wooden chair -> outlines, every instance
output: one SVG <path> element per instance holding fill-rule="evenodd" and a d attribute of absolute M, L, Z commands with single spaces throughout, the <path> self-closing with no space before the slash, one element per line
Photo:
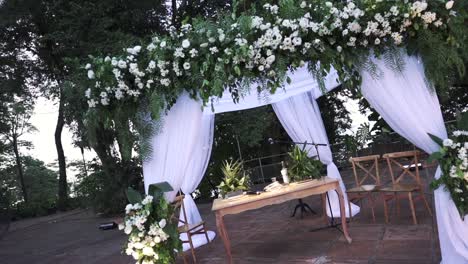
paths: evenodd
<path fill-rule="evenodd" d="M 208 243 L 210 242 L 205 224 L 205 222 L 203 221 L 193 224 L 189 224 L 187 219 L 187 215 L 185 209 L 183 201 L 185 196 L 181 194 L 179 194 L 172 203 L 174 207 L 174 211 L 173 220 L 179 222 L 178 230 L 179 234 L 186 233 L 187 237 L 187 240 L 181 240 L 182 244 L 186 243 L 190 245 L 191 252 L 194 263 L 197 263 L 195 252 L 195 250 L 192 239 L 193 236 L 199 234 L 205 234 Z M 184 252 L 182 252 L 184 263 L 187 263 Z M 180 217 L 182 214 L 182 218 Z"/>
<path fill-rule="evenodd" d="M 384 187 L 380 191 L 384 192 L 384 209 L 386 222 L 388 223 L 388 210 L 387 201 L 395 199 L 396 203 L 397 215 L 400 216 L 400 205 L 399 200 L 408 198 L 414 224 L 417 224 L 417 221 L 414 204 L 414 200 L 422 199 L 430 215 L 432 216 L 432 211 L 425 197 L 419 173 L 418 157 L 421 153 L 418 151 L 406 151 L 402 152 L 388 153 L 383 155 L 383 158 L 386 159 L 388 167 L 392 180 L 391 186 Z M 401 173 L 397 176 L 395 176 L 393 165 L 396 165 L 398 169 L 401 169 Z M 413 193 L 419 193 L 419 196 L 413 199 Z M 402 164 L 402 160 L 406 160 L 407 164 Z M 410 178 L 405 181 L 405 176 Z"/>
<path fill-rule="evenodd" d="M 363 199 L 368 199 L 372 212 L 373 221 L 375 222 L 375 214 L 374 210 L 375 206 L 375 201 L 373 196 L 373 192 L 377 191 L 381 185 L 380 181 L 379 168 L 378 163 L 381 155 L 370 155 L 372 156 L 355 157 L 351 157 L 349 160 L 352 164 L 355 181 L 356 185 L 355 187 L 347 190 L 349 212 L 351 212 L 351 202 L 355 202 L 365 200 Z"/>

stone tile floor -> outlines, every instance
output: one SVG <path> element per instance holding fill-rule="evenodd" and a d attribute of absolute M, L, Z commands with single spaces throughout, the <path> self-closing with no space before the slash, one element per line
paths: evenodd
<path fill-rule="evenodd" d="M 225 222 L 231 240 L 234 263 L 313 263 L 317 264 L 332 263 L 388 263 L 403 264 L 440 263 L 440 257 L 435 220 L 425 210 L 421 202 L 416 204 L 419 225 L 413 225 L 408 204 L 402 201 L 400 218 L 392 211 L 390 224 L 384 223 L 382 206 L 378 206 L 376 223 L 372 222 L 370 211 L 365 203 L 360 214 L 349 224 L 350 234 L 353 239 L 351 244 L 346 243 L 340 232 L 334 229 L 327 229 L 316 232 L 308 232 L 313 228 L 321 227 L 323 223 L 321 216 L 308 214 L 303 217 L 290 218 L 295 201 L 278 205 L 270 206 L 236 215 L 226 216 Z M 118 230 L 101 231 L 97 229 L 98 224 L 112 219 L 101 218 L 89 211 L 67 213 L 62 217 L 48 217 L 26 225 L 20 222 L 13 223 L 9 230 L 0 240 L 0 263 L 10 264 L 31 263 L 134 263 L 129 257 L 121 255 L 121 247 L 126 237 Z M 213 242 L 195 250 L 199 263 L 226 263 L 223 243 L 218 237 Z M 211 212 L 211 204 L 200 204 L 200 210 L 210 230 L 216 230 L 214 216 Z M 315 211 L 321 212 L 319 196 L 304 199 Z M 342 173 L 346 183 L 350 181 L 350 174 Z M 432 196 L 427 197 L 432 205 Z"/>

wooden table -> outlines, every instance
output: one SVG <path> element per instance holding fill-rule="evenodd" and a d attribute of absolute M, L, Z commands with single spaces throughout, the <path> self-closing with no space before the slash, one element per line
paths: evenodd
<path fill-rule="evenodd" d="M 212 209 L 215 213 L 218 232 L 224 244 L 229 264 L 232 263 L 232 258 L 230 241 L 225 226 L 223 219 L 225 215 L 231 214 L 235 214 L 250 210 L 256 209 L 270 205 L 283 203 L 287 201 L 304 198 L 313 195 L 322 195 L 322 206 L 325 222 L 328 226 L 328 219 L 326 213 L 326 200 L 325 195 L 327 191 L 336 190 L 339 196 L 342 227 L 344 235 L 349 244 L 352 242 L 348 232 L 345 212 L 345 208 L 343 194 L 337 179 L 326 177 L 318 180 L 314 180 L 298 183 L 293 183 L 286 185 L 281 189 L 269 192 L 265 192 L 258 195 L 244 195 L 227 199 L 216 199 L 213 203 Z"/>

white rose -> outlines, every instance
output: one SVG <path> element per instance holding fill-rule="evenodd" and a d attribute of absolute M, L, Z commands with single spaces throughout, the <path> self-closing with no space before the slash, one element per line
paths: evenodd
<path fill-rule="evenodd" d="M 447 139 L 443 140 L 443 146 L 448 147 L 452 146 L 453 145 L 453 141 L 450 139 Z"/>
<path fill-rule="evenodd" d="M 271 55 L 267 57 L 266 61 L 268 64 L 272 64 L 275 60 L 275 55 Z"/>
<path fill-rule="evenodd" d="M 85 91 L 85 95 L 87 99 L 88 97 L 88 100 L 91 96 L 91 89 L 89 88 Z"/>
<path fill-rule="evenodd" d="M 141 46 L 135 46 L 133 49 L 134 53 L 136 54 L 140 52 L 141 50 Z"/>
<path fill-rule="evenodd" d="M 129 234 L 132 232 L 132 226 L 130 225 L 126 225 L 124 229 L 124 233 L 128 235 Z"/>
<path fill-rule="evenodd" d="M 127 256 L 128 255 L 132 255 L 134 251 L 130 248 L 127 248 L 126 251 Z"/>
<path fill-rule="evenodd" d="M 87 65 L 86 63 L 85 69 L 90 69 L 91 68 L 91 64 L 89 62 Z"/>
<path fill-rule="evenodd" d="M 163 220 L 160 220 L 158 224 L 160 228 L 164 228 L 165 227 L 167 223 L 165 219 L 161 219 Z"/>
<path fill-rule="evenodd" d="M 447 10 L 448 10 L 452 8 L 454 4 L 454 1 L 448 1 L 445 6 Z"/>
<path fill-rule="evenodd" d="M 134 252 L 133 251 L 132 256 L 135 260 L 138 260 L 140 256 L 138 252 Z"/>
<path fill-rule="evenodd" d="M 187 39 L 186 39 L 182 41 L 182 47 L 184 48 L 188 48 L 190 45 L 190 41 Z"/>
<path fill-rule="evenodd" d="M 89 79 L 94 79 L 95 78 L 95 74 L 94 71 L 90 70 L 89 69 L 87 74 Z"/>
<path fill-rule="evenodd" d="M 342 47 L 341 46 L 337 46 L 337 51 L 340 52 L 342 51 Z"/>
<path fill-rule="evenodd" d="M 153 248 L 149 247 L 144 247 L 142 251 L 143 254 L 147 256 L 153 256 L 155 252 L 154 252 Z"/>
<path fill-rule="evenodd" d="M 381 42 L 379 38 L 376 38 L 374 42 L 376 44 L 374 45 L 379 45 Z"/>
<path fill-rule="evenodd" d="M 189 70 L 190 68 L 191 67 L 189 62 L 185 62 L 183 65 L 183 67 L 185 70 Z"/>
<path fill-rule="evenodd" d="M 143 249 L 144 247 L 144 245 L 140 242 L 138 242 L 134 244 L 134 248 L 139 249 Z"/>

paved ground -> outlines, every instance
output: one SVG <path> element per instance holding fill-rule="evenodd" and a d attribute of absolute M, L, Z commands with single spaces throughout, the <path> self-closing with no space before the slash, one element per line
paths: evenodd
<path fill-rule="evenodd" d="M 407 203 L 402 203 L 402 215 L 398 218 L 393 213 L 390 225 L 385 225 L 382 210 L 378 210 L 376 224 L 372 223 L 370 211 L 364 204 L 362 211 L 349 225 L 353 244 L 347 244 L 339 231 L 331 229 L 314 232 L 308 232 L 312 228 L 321 226 L 323 222 L 319 215 L 306 215 L 303 219 L 289 217 L 295 203 L 291 202 L 226 217 L 226 224 L 232 243 L 232 249 L 235 263 L 387 263 L 413 264 L 441 262 L 436 230 L 433 218 L 429 216 L 420 202 L 416 205 L 419 224 L 413 226 Z M 97 229 L 98 224 L 110 220 L 98 217 L 88 211 L 74 211 L 65 214 L 21 222 L 12 223 L 8 232 L 0 239 L 0 263 L 10 264 L 23 263 L 133 263 L 131 259 L 121 254 L 121 247 L 126 237 L 118 230 L 101 231 Z M 211 243 L 196 250 L 199 263 L 225 263 L 223 246 L 221 240 L 217 238 Z M 214 216 L 210 211 L 211 204 L 200 205 L 200 210 L 210 230 L 215 230 Z M 320 212 L 319 197 L 311 197 L 306 200 L 315 211 Z M 351 176 L 345 172 L 343 176 L 348 182 Z M 432 201 L 432 195 L 428 199 Z"/>

